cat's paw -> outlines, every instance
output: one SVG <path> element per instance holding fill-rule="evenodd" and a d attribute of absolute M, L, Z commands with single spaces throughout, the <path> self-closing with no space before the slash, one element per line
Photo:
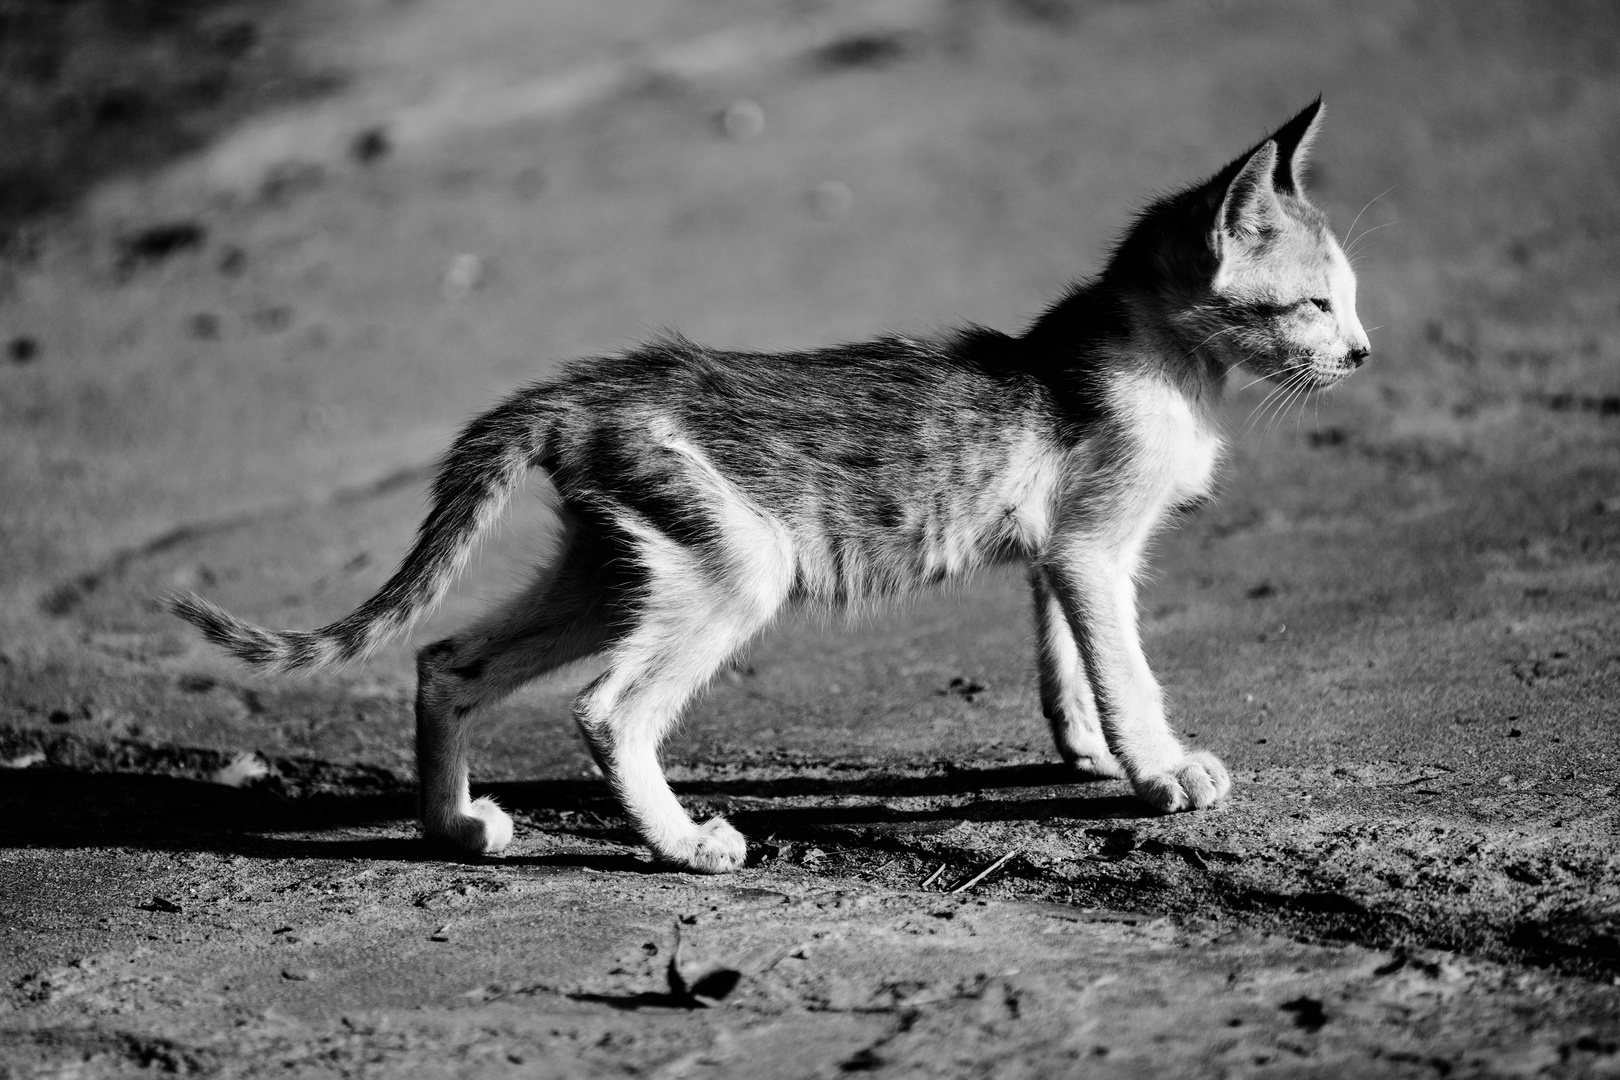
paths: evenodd
<path fill-rule="evenodd" d="M 429 839 L 446 843 L 467 854 L 494 855 L 504 852 L 513 838 L 513 821 L 491 798 L 483 797 L 471 802 L 466 814 L 458 814 L 448 819 L 426 823 L 424 827 Z"/>
<path fill-rule="evenodd" d="M 506 813 L 490 797 L 482 797 L 471 802 L 471 815 L 484 825 L 482 854 L 500 854 L 509 846 L 513 838 L 514 826 L 511 817 Z"/>
<path fill-rule="evenodd" d="M 1133 784 L 1136 794 L 1163 814 L 1205 808 L 1227 795 L 1231 785 L 1229 774 L 1220 760 L 1208 752 L 1198 751 L 1189 754 L 1168 769 L 1138 777 Z"/>
<path fill-rule="evenodd" d="M 746 841 L 742 834 L 722 817 L 715 817 L 697 827 L 666 851 L 658 852 L 661 861 L 688 872 L 711 874 L 727 873 L 742 868 L 746 858 Z"/>
<path fill-rule="evenodd" d="M 1051 725 L 1057 750 L 1062 759 L 1088 779 L 1109 779 L 1126 778 L 1126 772 L 1109 749 L 1101 732 L 1094 723 L 1079 723 L 1070 718 L 1081 714 L 1080 710 L 1047 713 Z"/>
<path fill-rule="evenodd" d="M 1107 750 L 1100 753 L 1079 754 L 1072 756 L 1065 755 L 1065 760 L 1087 779 L 1122 779 L 1126 777 L 1126 773 L 1118 761 Z"/>

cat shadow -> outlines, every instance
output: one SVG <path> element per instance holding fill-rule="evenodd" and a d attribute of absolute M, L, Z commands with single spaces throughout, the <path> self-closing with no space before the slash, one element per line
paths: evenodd
<path fill-rule="evenodd" d="M 266 859 L 324 858 L 415 862 L 480 861 L 412 837 L 308 835 L 398 824 L 416 816 L 415 793 L 407 789 L 364 793 L 316 793 L 290 798 L 265 789 L 241 789 L 180 777 L 35 769 L 10 771 L 0 789 L 0 849 L 34 847 L 72 848 L 121 846 L 170 851 L 212 851 Z M 1078 777 L 1062 765 L 1011 765 L 905 777 L 876 772 L 850 777 L 801 777 L 683 781 L 672 785 L 700 813 L 722 812 L 751 838 L 839 843 L 880 843 L 887 837 L 943 832 L 961 822 L 1068 820 L 1089 821 L 1153 816 L 1147 805 L 1122 794 L 1077 795 Z M 637 845 L 604 781 L 592 778 L 476 784 L 473 793 L 492 795 L 529 830 Z M 657 872 L 660 868 L 639 854 L 546 853 L 505 858 L 506 865 L 576 867 L 623 872 Z M 1060 789 L 1028 796 L 959 800 L 975 793 L 1029 788 Z M 947 805 L 900 809 L 882 800 L 952 798 Z M 780 805 L 788 799 L 828 799 L 839 805 Z"/>
<path fill-rule="evenodd" d="M 832 834 L 847 835 L 853 830 L 867 839 L 890 835 L 941 833 L 960 823 L 1065 820 L 1097 821 L 1149 817 L 1145 804 L 1131 796 L 1101 796 L 1092 798 L 1045 799 L 1002 799 L 917 810 L 900 810 L 880 804 L 858 806 L 770 808 L 732 811 L 727 818 L 747 835 L 809 840 Z"/>

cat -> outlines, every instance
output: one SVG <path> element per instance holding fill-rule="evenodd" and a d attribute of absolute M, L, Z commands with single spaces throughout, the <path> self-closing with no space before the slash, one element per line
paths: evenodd
<path fill-rule="evenodd" d="M 460 633 L 419 650 L 416 713 L 421 818 L 425 836 L 470 854 L 499 854 L 512 841 L 512 819 L 489 798 L 470 798 L 464 731 L 474 711 L 569 661 L 605 653 L 606 670 L 577 696 L 573 714 L 589 749 L 641 838 L 664 865 L 713 874 L 744 865 L 745 838 L 720 816 L 697 825 L 671 792 L 656 755 L 661 740 L 692 697 L 788 604 L 863 605 L 1014 560 L 1025 563 L 1034 598 L 1041 700 L 1060 755 L 1083 775 L 1126 778 L 1138 796 L 1161 813 L 1209 807 L 1229 791 L 1229 773 L 1217 757 L 1178 742 L 1139 641 L 1134 590 L 1148 540 L 1172 510 L 1207 498 L 1223 444 L 1209 411 L 1236 364 L 1297 393 L 1335 384 L 1371 353 L 1355 310 L 1356 279 L 1322 212 L 1306 200 L 1299 177 L 1322 117 L 1320 98 L 1208 180 L 1152 202 L 1122 236 L 1100 276 L 1074 286 L 1019 338 L 975 326 L 929 342 L 897 337 L 776 356 L 715 350 L 672 335 L 617 357 L 573 364 L 555 379 L 524 388 L 469 424 L 446 453 L 432 488 L 432 506 L 399 570 L 351 615 L 311 632 L 274 632 L 249 625 L 191 593 L 169 598 L 170 609 L 244 662 L 278 672 L 348 663 L 378 648 L 436 603 L 530 469 L 550 474 L 560 522 L 554 551 L 525 590 Z"/>

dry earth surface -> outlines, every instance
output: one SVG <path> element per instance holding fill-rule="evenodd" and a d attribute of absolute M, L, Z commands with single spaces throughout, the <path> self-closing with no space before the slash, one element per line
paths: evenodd
<path fill-rule="evenodd" d="M 283 8 L 196 4 L 227 97 L 46 218 L 30 202 L 0 275 L 0 1075 L 735 1076 L 1595 1076 L 1620 1074 L 1620 745 L 1620 22 L 1609 3 L 957 0 L 899 3 L 576 0 L 352 0 Z M 163 591 L 190 586 L 272 626 L 310 626 L 344 612 L 382 581 L 414 528 L 431 459 L 463 418 L 564 357 L 614 351 L 663 326 L 721 345 L 793 347 L 972 320 L 1011 330 L 1083 272 L 1146 194 L 1210 171 L 1321 91 L 1330 106 L 1312 188 L 1355 245 L 1374 361 L 1339 393 L 1287 407 L 1235 382 L 1222 499 L 1164 539 L 1144 604 L 1146 642 L 1186 736 L 1233 766 L 1233 797 L 1208 813 L 1154 818 L 1118 783 L 1078 784 L 1055 763 L 1036 701 L 1026 599 L 1014 574 L 847 625 L 794 620 L 768 635 L 695 709 L 665 758 L 690 806 L 727 812 L 754 840 L 749 869 L 721 880 L 658 872 L 631 841 L 567 719 L 583 668 L 491 711 L 476 733 L 475 776 L 520 822 L 507 858 L 463 865 L 434 858 L 412 828 L 409 650 L 333 676 L 270 682 L 224 662 L 154 606 Z M 539 500 L 521 509 L 420 641 L 511 585 L 545 536 Z M 34 94 L 86 73 L 71 66 L 31 75 Z M 236 788 L 225 770 L 244 753 L 265 776 Z M 132 58 L 129 86 L 167 87 Z"/>

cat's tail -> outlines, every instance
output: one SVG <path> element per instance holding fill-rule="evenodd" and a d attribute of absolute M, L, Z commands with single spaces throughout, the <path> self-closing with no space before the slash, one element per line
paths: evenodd
<path fill-rule="evenodd" d="M 368 655 L 405 630 L 439 602 L 487 529 L 493 524 L 529 470 L 547 459 L 557 408 L 542 399 L 549 387 L 529 387 L 468 424 L 441 461 L 432 489 L 432 507 L 418 530 L 413 546 L 391 578 L 352 613 L 335 622 L 311 631 L 274 631 L 249 624 L 193 593 L 178 594 L 165 599 L 167 609 L 200 629 L 207 638 L 247 664 L 279 673 L 341 665 Z"/>

